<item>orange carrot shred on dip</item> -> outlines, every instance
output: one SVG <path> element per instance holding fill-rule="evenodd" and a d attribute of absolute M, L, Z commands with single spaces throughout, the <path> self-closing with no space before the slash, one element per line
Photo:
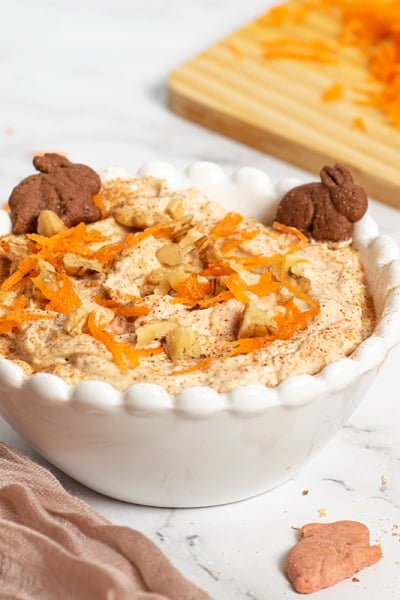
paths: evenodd
<path fill-rule="evenodd" d="M 239 275 L 235 273 L 236 274 L 228 275 L 225 281 L 226 285 L 236 299 L 243 304 L 247 304 L 249 301 L 249 297 L 247 293 L 246 294 L 247 285 Z"/>
<path fill-rule="evenodd" d="M 40 290 L 45 298 L 49 301 L 46 308 L 62 314 L 68 314 L 73 310 L 81 306 L 82 302 L 74 289 L 73 283 L 66 273 L 62 272 L 59 276 L 60 280 L 59 279 L 60 286 L 56 289 L 51 288 L 43 281 L 36 277 L 32 279 L 32 281 L 36 287 Z"/>
<path fill-rule="evenodd" d="M 235 272 L 228 264 L 222 263 L 210 263 L 206 268 L 200 271 L 199 275 L 206 277 L 213 278 L 231 274 Z"/>
<path fill-rule="evenodd" d="M 277 291 L 282 287 L 282 283 L 278 281 L 273 280 L 272 275 L 269 271 L 265 270 L 261 275 L 258 284 L 253 284 L 248 286 L 248 290 L 258 296 L 265 296 L 275 291 Z"/>
<path fill-rule="evenodd" d="M 273 221 L 272 228 L 282 233 L 292 234 L 294 236 L 298 238 L 298 243 L 295 249 L 298 249 L 308 244 L 308 239 L 301 231 L 294 227 L 286 225 L 277 221 Z"/>
<path fill-rule="evenodd" d="M 189 277 L 175 285 L 174 288 L 180 297 L 196 302 L 201 300 L 211 292 L 211 285 L 209 281 L 200 281 L 196 275 L 192 274 Z"/>
<path fill-rule="evenodd" d="M 131 248 L 141 243 L 145 239 L 150 236 L 157 237 L 170 237 L 174 230 L 174 228 L 178 222 L 176 221 L 170 221 L 158 224 L 147 228 L 142 231 L 135 233 L 128 233 L 125 238 L 125 242 L 124 242 L 127 247 Z"/>
<path fill-rule="evenodd" d="M 100 209 L 101 213 L 101 217 L 104 219 L 107 215 L 107 210 L 106 208 L 103 200 L 101 194 L 97 194 L 93 196 L 92 200 L 95 205 Z"/>
<path fill-rule="evenodd" d="M 232 349 L 224 356 L 224 360 L 225 359 L 239 355 L 248 353 L 256 351 L 261 349 L 266 346 L 269 342 L 273 341 L 274 337 L 272 336 L 264 336 L 262 337 L 243 338 L 228 342 L 228 346 Z"/>
<path fill-rule="evenodd" d="M 105 345 L 112 355 L 115 362 L 123 374 L 127 373 L 129 368 L 135 368 L 139 365 L 141 357 L 150 357 L 164 352 L 163 348 L 159 347 L 142 349 L 136 349 L 128 343 L 115 340 L 111 333 L 107 332 L 96 324 L 95 320 L 95 316 L 92 311 L 88 316 L 87 322 L 89 333 L 98 341 Z"/>
<path fill-rule="evenodd" d="M 232 234 L 236 232 L 238 227 L 242 222 L 244 217 L 238 213 L 234 212 L 228 212 L 220 221 L 213 226 L 210 232 L 210 237 L 214 240 L 220 238 L 227 237 Z"/>
<path fill-rule="evenodd" d="M 34 256 L 30 256 L 21 260 L 19 264 L 17 269 L 6 279 L 2 283 L 0 287 L 0 291 L 7 291 L 12 289 L 16 285 L 23 280 L 25 276 L 33 272 L 37 265 L 38 261 L 38 257 Z"/>
<path fill-rule="evenodd" d="M 103 266 L 109 262 L 114 259 L 116 255 L 120 253 L 127 246 L 122 242 L 118 242 L 114 243 L 108 244 L 103 245 L 90 256 L 94 260 L 98 260 Z"/>
<path fill-rule="evenodd" d="M 92 255 L 92 251 L 89 246 L 93 243 L 98 243 L 107 240 L 108 238 L 95 229 L 88 229 L 84 223 L 80 223 L 76 226 L 49 237 L 38 235 L 40 234 L 27 234 L 28 239 L 36 243 L 39 249 L 47 249 L 56 255 L 63 255 L 66 253 L 75 253 L 84 256 Z"/>
<path fill-rule="evenodd" d="M 259 234 L 259 230 L 254 230 L 250 231 L 244 231 L 239 233 L 237 238 L 229 239 L 221 246 L 221 252 L 224 254 L 231 251 L 241 245 L 245 242 L 253 239 Z"/>
<path fill-rule="evenodd" d="M 47 319 L 51 318 L 51 316 L 44 313 L 36 312 L 25 310 L 27 298 L 23 295 L 18 296 L 13 305 L 4 315 L 0 316 L 0 333 L 10 333 L 13 329 L 20 328 L 25 322 L 29 321 Z"/>
<path fill-rule="evenodd" d="M 187 368 L 182 370 L 172 372 L 171 375 L 184 375 L 192 373 L 198 370 L 204 370 L 208 368 L 208 367 L 215 358 L 216 357 L 208 357 Z"/>
<path fill-rule="evenodd" d="M 232 292 L 228 290 L 225 290 L 212 297 L 201 300 L 198 303 L 199 308 L 206 308 L 213 304 L 226 301 L 233 298 L 234 297 Z"/>
<path fill-rule="evenodd" d="M 116 300 L 110 299 L 106 299 L 101 293 L 93 296 L 93 301 L 102 306 L 104 306 L 112 309 L 115 315 L 118 316 L 132 317 L 143 316 L 149 314 L 149 308 L 145 304 L 141 303 L 141 299 L 135 299 L 136 304 L 119 304 Z"/>

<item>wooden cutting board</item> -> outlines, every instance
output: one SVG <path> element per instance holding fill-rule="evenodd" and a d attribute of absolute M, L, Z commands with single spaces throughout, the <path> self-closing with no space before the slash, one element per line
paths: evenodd
<path fill-rule="evenodd" d="M 369 196 L 400 209 L 400 129 L 391 124 L 383 113 L 359 102 L 366 96 L 360 92 L 377 84 L 371 81 L 361 50 L 353 46 L 338 48 L 337 37 L 339 25 L 333 17 L 318 13 L 311 13 L 303 20 L 289 19 L 279 24 L 271 23 L 270 18 L 263 16 L 227 37 L 185 63 L 172 73 L 168 80 L 168 101 L 171 109 L 186 118 L 311 172 L 318 173 L 323 165 L 342 161 L 351 168 L 357 182 L 363 185 Z M 307 42 L 318 39 L 337 53 L 336 62 L 287 58 L 265 58 L 266 45 L 272 41 L 295 38 Z M 323 100 L 324 94 L 338 83 L 344 95 L 334 101 Z"/>

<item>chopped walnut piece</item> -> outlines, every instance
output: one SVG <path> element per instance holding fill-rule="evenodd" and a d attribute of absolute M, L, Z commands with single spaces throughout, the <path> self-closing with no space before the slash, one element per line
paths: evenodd
<path fill-rule="evenodd" d="M 166 349 L 171 360 L 175 361 L 187 358 L 198 358 L 201 354 L 201 350 L 197 338 L 198 336 L 195 331 L 186 327 L 179 325 L 177 325 L 166 334 Z"/>
<path fill-rule="evenodd" d="M 171 289 L 175 289 L 176 285 L 181 282 L 185 280 L 189 277 L 189 274 L 184 270 L 183 265 L 178 265 L 176 268 L 165 271 L 163 278 L 154 290 L 154 293 L 160 295 L 164 295 L 168 294 Z"/>
<path fill-rule="evenodd" d="M 145 229 L 164 222 L 168 222 L 169 218 L 166 214 L 161 212 L 160 210 L 152 209 L 150 207 L 139 204 L 134 201 L 130 201 L 116 208 L 113 212 L 113 216 L 116 222 L 122 226 L 140 229 Z"/>
<path fill-rule="evenodd" d="M 95 259 L 89 259 L 78 255 L 74 253 L 68 253 L 64 255 L 63 260 L 64 266 L 66 271 L 69 275 L 73 275 L 78 277 L 82 277 L 91 272 L 95 272 L 102 273 L 102 268 L 101 263 Z"/>
<path fill-rule="evenodd" d="M 37 232 L 38 234 L 46 237 L 50 237 L 65 230 L 67 228 L 62 219 L 54 211 L 45 209 L 39 212 L 37 223 Z"/>
<path fill-rule="evenodd" d="M 238 332 L 237 339 L 251 337 L 261 337 L 273 333 L 277 333 L 278 329 L 277 322 L 269 312 L 261 309 L 251 300 L 245 307 Z"/>
<path fill-rule="evenodd" d="M 176 266 L 181 264 L 183 260 L 183 256 L 182 251 L 179 245 L 175 243 L 170 243 L 163 246 L 156 251 L 156 256 L 159 261 L 164 264 L 170 266 Z"/>
<path fill-rule="evenodd" d="M 150 321 L 137 329 L 136 331 L 137 339 L 137 347 L 143 347 L 157 339 L 158 340 L 164 338 L 168 333 L 170 331 L 176 327 L 177 323 L 175 321 L 155 320 Z"/>
<path fill-rule="evenodd" d="M 220 262 L 223 257 L 221 253 L 212 240 L 207 236 L 203 236 L 195 242 L 195 246 L 200 258 L 205 265 L 216 263 Z"/>
<path fill-rule="evenodd" d="M 184 204 L 182 198 L 179 196 L 173 196 L 169 202 L 166 208 L 166 212 L 174 219 L 181 219 L 184 215 Z"/>
<path fill-rule="evenodd" d="M 86 302 L 69 313 L 64 323 L 63 330 L 72 335 L 77 335 L 82 332 L 87 322 L 88 316 L 90 313 L 94 313 L 95 324 L 99 326 L 104 326 L 111 322 L 114 318 L 114 312 L 110 308 L 99 305 L 93 302 Z"/>

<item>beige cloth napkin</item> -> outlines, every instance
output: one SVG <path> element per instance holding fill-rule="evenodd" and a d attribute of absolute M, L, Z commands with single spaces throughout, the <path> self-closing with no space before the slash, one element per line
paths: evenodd
<path fill-rule="evenodd" d="M 141 533 L 127 527 L 115 526 L 82 501 L 66 492 L 51 473 L 22 454 L 0 442 L 0 600 L 191 600 L 211 600 L 208 595 L 183 577 L 156 546 Z"/>

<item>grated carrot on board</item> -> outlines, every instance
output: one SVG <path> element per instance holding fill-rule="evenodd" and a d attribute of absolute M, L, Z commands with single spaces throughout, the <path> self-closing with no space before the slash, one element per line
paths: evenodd
<path fill-rule="evenodd" d="M 367 130 L 367 128 L 365 122 L 362 118 L 357 117 L 353 119 L 350 124 L 351 128 L 352 128 L 361 132 L 366 132 Z"/>
<path fill-rule="evenodd" d="M 326 89 L 322 95 L 322 101 L 325 102 L 334 102 L 340 100 L 343 96 L 344 89 L 342 84 L 336 83 Z"/>
<path fill-rule="evenodd" d="M 392 125 L 400 127 L 400 4 L 397 0 L 299 0 L 297 2 L 289 1 L 273 9 L 258 21 L 259 25 L 271 28 L 278 27 L 284 24 L 294 24 L 302 22 L 310 15 L 322 15 L 329 18 L 339 26 L 339 33 L 328 45 L 322 35 L 310 40 L 301 39 L 301 30 L 297 37 L 295 28 L 292 38 L 280 38 L 269 41 L 262 40 L 260 44 L 264 51 L 264 57 L 268 59 L 278 58 L 311 61 L 321 63 L 335 62 L 339 65 L 348 64 L 343 57 L 347 48 L 353 45 L 360 53 L 359 66 L 364 70 L 371 83 L 370 89 L 365 91 L 366 104 L 382 112 Z M 304 10 L 301 18 L 296 21 L 294 17 L 296 10 Z M 345 79 L 343 86 L 349 84 Z"/>
<path fill-rule="evenodd" d="M 334 64 L 339 61 L 334 55 L 332 46 L 321 40 L 312 40 L 308 41 L 304 40 L 284 38 L 279 40 L 263 41 L 261 44 L 264 50 L 264 58 L 269 59 L 275 59 L 279 58 L 292 59 L 303 61 L 312 61 L 320 63 Z"/>

